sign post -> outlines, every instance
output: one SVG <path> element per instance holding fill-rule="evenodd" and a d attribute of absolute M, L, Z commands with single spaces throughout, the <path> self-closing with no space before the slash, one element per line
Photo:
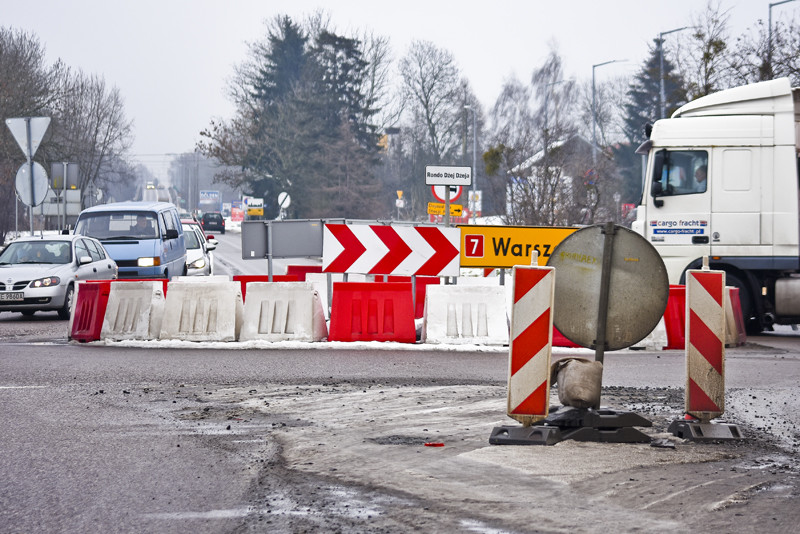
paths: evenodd
<path fill-rule="evenodd" d="M 33 157 L 50 123 L 50 117 L 25 117 L 6 119 L 6 124 L 26 157 L 27 163 L 17 172 L 17 192 L 23 202 L 29 206 L 29 218 L 31 235 L 33 235 L 33 207 L 41 204 L 47 191 L 47 173 L 40 164 L 34 164 Z M 29 187 L 21 186 L 23 171 L 27 165 Z M 44 182 L 44 192 L 42 192 L 41 182 Z"/>
<path fill-rule="evenodd" d="M 426 166 L 426 171 L 425 175 L 426 181 L 426 185 L 438 186 L 469 186 L 472 182 L 472 169 L 469 167 L 447 166 Z M 449 228 L 450 222 L 450 187 L 445 187 L 444 196 L 444 214 L 445 226 Z"/>

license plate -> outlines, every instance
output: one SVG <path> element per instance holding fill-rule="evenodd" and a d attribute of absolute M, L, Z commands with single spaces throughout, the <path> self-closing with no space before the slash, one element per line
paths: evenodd
<path fill-rule="evenodd" d="M 0 292 L 0 301 L 20 301 L 24 300 L 24 292 Z"/>

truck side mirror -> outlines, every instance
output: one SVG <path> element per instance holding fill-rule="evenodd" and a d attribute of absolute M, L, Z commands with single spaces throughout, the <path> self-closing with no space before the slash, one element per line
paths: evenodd
<path fill-rule="evenodd" d="M 662 178 L 665 160 L 665 151 L 661 150 L 656 152 L 654 156 L 653 175 L 653 183 L 660 182 Z"/>

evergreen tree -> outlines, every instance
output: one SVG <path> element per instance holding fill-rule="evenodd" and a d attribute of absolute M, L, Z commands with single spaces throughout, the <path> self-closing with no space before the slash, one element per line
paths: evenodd
<path fill-rule="evenodd" d="M 616 149 L 615 159 L 623 179 L 622 188 L 623 202 L 636 202 L 641 196 L 642 158 L 634 154 L 634 150 L 646 139 L 645 126 L 661 118 L 661 104 L 660 97 L 661 77 L 658 39 L 650 49 L 650 54 L 639 73 L 635 76 L 629 87 L 627 94 L 628 100 L 624 107 L 623 131 L 629 146 Z M 665 49 L 663 61 L 663 71 L 666 118 L 670 116 L 677 108 L 686 103 L 686 91 L 684 82 L 672 61 L 668 59 Z"/>
<path fill-rule="evenodd" d="M 237 103 L 237 118 L 227 124 L 217 125 L 203 135 L 211 140 L 200 146 L 203 152 L 228 164 L 242 167 L 238 177 L 224 180 L 233 184 L 237 180 L 243 189 L 265 199 L 265 216 L 277 215 L 277 194 L 282 191 L 290 193 L 293 199 L 290 216 L 306 218 L 317 217 L 376 217 L 376 195 L 369 194 L 379 188 L 376 176 L 378 137 L 372 120 L 376 112 L 367 82 L 370 65 L 364 58 L 361 41 L 338 35 L 326 29 L 324 25 L 314 26 L 313 36 L 285 16 L 274 19 L 265 41 L 252 46 L 250 61 L 239 70 L 233 93 Z"/>

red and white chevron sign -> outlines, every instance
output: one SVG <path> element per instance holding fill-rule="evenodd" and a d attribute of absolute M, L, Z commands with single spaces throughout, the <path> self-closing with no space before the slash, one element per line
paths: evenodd
<path fill-rule="evenodd" d="M 507 415 L 525 424 L 529 424 L 548 417 L 549 409 L 550 370 L 552 346 L 553 318 L 552 310 L 554 295 L 555 268 L 549 267 L 536 267 L 514 266 L 513 271 L 513 285 L 514 300 L 511 319 L 511 340 L 509 352 L 508 406 Z"/>
<path fill-rule="evenodd" d="M 349 224 L 325 224 L 323 239 L 323 272 L 415 276 L 458 276 L 460 257 L 460 230 L 456 228 L 446 228 L 431 226 L 404 226 Z"/>
<path fill-rule="evenodd" d="M 689 270 L 686 276 L 686 296 L 687 302 L 686 325 L 686 348 L 687 378 L 685 394 L 685 412 L 697 418 L 706 421 L 722 415 L 724 408 L 725 326 L 725 271 Z"/>

